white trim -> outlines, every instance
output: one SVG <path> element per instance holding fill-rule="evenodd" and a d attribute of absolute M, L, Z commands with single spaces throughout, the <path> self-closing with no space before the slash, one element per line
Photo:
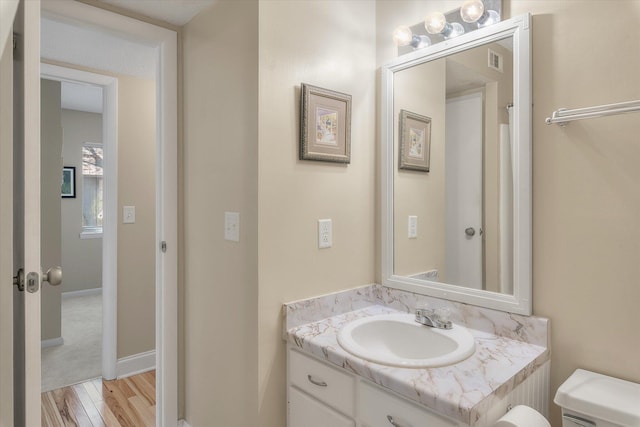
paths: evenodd
<path fill-rule="evenodd" d="M 141 353 L 118 359 L 116 368 L 117 378 L 120 379 L 152 370 L 156 368 L 156 353 L 155 349 L 150 351 Z"/>
<path fill-rule="evenodd" d="M 117 345 L 117 223 L 118 219 L 117 198 L 117 151 L 117 113 L 117 79 L 113 77 L 49 64 L 41 64 L 41 77 L 61 81 L 87 83 L 103 87 L 103 128 L 102 126 L 104 157 L 104 208 L 105 214 L 103 222 L 102 245 L 102 274 L 103 312 L 102 333 L 103 337 L 102 364 L 102 375 L 104 379 L 110 380 L 116 378 Z"/>
<path fill-rule="evenodd" d="M 182 419 L 183 420 L 179 420 L 178 425 L 178 427 L 190 427 L 190 426 L 187 422 L 186 420 Z"/>
<path fill-rule="evenodd" d="M 178 332 L 177 251 L 178 247 L 177 232 L 177 142 L 178 135 L 177 120 L 177 32 L 78 2 L 67 1 L 63 2 L 42 2 L 44 16 L 60 16 L 64 19 L 117 32 L 137 41 L 145 42 L 158 48 L 157 85 L 157 124 L 156 159 L 160 160 L 156 167 L 157 175 L 162 178 L 157 181 L 156 214 L 156 351 L 156 415 L 157 425 L 163 427 L 175 427 L 178 420 Z M 160 241 L 167 242 L 167 253 L 160 252 Z M 102 310 L 111 308 L 105 306 L 106 298 Z M 108 267 L 103 264 L 103 272 Z M 104 248 L 108 242 L 103 241 Z"/>
<path fill-rule="evenodd" d="M 102 287 L 95 287 L 97 288 L 93 288 L 87 289 L 74 291 L 62 292 L 61 295 L 62 299 L 66 299 L 76 297 L 88 296 L 101 294 L 103 290 L 102 291 Z"/>
<path fill-rule="evenodd" d="M 63 337 L 58 337 L 56 338 L 49 339 L 43 340 L 41 340 L 41 349 L 49 348 L 50 347 L 59 346 L 64 344 L 64 340 Z"/>

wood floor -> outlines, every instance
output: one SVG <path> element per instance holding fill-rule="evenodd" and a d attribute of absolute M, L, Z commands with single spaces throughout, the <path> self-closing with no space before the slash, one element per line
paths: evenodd
<path fill-rule="evenodd" d="M 100 426 L 117 427 L 155 427 L 155 370 L 118 380 L 108 381 L 97 379 L 67 387 L 46 392 L 41 394 L 42 422 L 42 427 L 65 427 L 69 426 L 88 427 Z"/>

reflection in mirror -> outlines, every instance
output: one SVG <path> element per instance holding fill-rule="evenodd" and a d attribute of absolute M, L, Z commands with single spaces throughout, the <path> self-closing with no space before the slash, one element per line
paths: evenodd
<path fill-rule="evenodd" d="M 511 158 L 508 105 L 513 104 L 513 37 L 509 37 L 394 73 L 394 125 L 399 127 L 394 134 L 394 154 L 403 157 L 427 157 L 430 161 L 428 172 L 394 168 L 394 230 L 408 230 L 394 233 L 394 273 L 398 275 L 509 294 L 513 294 L 512 243 L 512 202 L 513 180 Z M 400 116 L 402 110 L 431 118 L 430 135 L 423 135 L 424 131 L 410 121 L 403 129 Z M 400 140 L 414 148 L 401 153 Z"/>
<path fill-rule="evenodd" d="M 381 141 L 382 145 L 382 285 L 418 293 L 520 314 L 531 315 L 531 91 L 530 16 L 526 14 L 401 56 L 382 67 Z"/>

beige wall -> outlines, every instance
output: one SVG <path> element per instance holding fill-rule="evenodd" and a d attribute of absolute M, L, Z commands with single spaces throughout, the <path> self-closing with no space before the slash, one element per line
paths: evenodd
<path fill-rule="evenodd" d="M 375 188 L 375 1 L 260 1 L 259 176 L 259 281 L 259 412 L 261 426 L 280 427 L 285 425 L 285 344 L 281 337 L 282 326 L 281 307 L 283 302 L 369 283 L 374 280 Z M 345 165 L 298 160 L 299 104 L 300 86 L 303 82 L 353 95 L 351 164 Z M 321 250 L 317 249 L 317 219 L 333 219 L 333 248 Z"/>
<path fill-rule="evenodd" d="M 62 109 L 63 144 L 62 153 L 64 166 L 74 166 L 76 170 L 76 198 L 64 199 L 62 205 L 62 263 L 64 274 L 64 280 L 62 286 L 63 292 L 77 291 L 102 287 L 102 239 L 81 239 L 80 235 L 82 231 L 82 209 L 83 191 L 82 168 L 82 145 L 87 142 L 102 143 L 102 114 Z"/>
<path fill-rule="evenodd" d="M 636 362 L 640 349 L 640 312 L 636 307 L 640 297 L 639 274 L 640 230 L 636 225 L 640 209 L 640 192 L 636 189 L 640 178 L 637 116 L 629 115 L 575 122 L 564 128 L 544 125 L 544 119 L 559 107 L 577 108 L 640 98 L 640 58 L 638 54 L 640 0 L 612 2 L 579 0 L 563 1 L 507 0 L 505 5 L 513 17 L 529 11 L 533 14 L 533 294 L 534 314 L 551 318 L 552 371 L 551 394 L 577 368 L 584 368 L 640 383 L 640 365 Z M 378 0 L 378 60 L 381 64 L 393 54 L 389 36 L 393 28 L 403 22 L 403 11 L 415 11 L 423 1 L 382 1 Z M 615 22 L 616 31 L 599 32 L 593 30 L 593 21 Z M 551 421 L 554 426 L 561 426 L 559 408 L 551 402 Z M 415 14 L 410 23 L 418 21 L 423 14 Z M 429 2 L 434 7 L 446 2 Z"/>
<path fill-rule="evenodd" d="M 61 122 L 61 83 L 49 80 L 41 80 L 41 264 L 45 272 L 50 267 L 62 265 L 61 256 L 61 201 L 65 202 L 70 199 L 61 200 L 60 185 L 62 170 L 62 148 L 63 144 Z M 41 340 L 47 340 L 61 337 L 61 286 L 52 286 L 45 282 L 42 287 L 41 300 Z"/>
<path fill-rule="evenodd" d="M 394 140 L 393 159 L 394 171 L 394 267 L 394 274 L 411 275 L 431 270 L 438 270 L 440 280 L 445 280 L 445 140 L 446 105 L 445 99 L 446 64 L 444 60 L 431 62 L 395 73 L 393 106 L 394 110 L 393 130 Z M 430 172 L 426 172 L 399 169 L 399 116 L 402 109 L 431 118 Z M 418 238 L 408 239 L 408 215 L 416 215 L 418 219 Z"/>
<path fill-rule="evenodd" d="M 214 425 L 242 427 L 263 425 L 257 420 L 258 310 L 258 85 L 258 1 L 221 1 L 200 14 L 183 28 L 184 161 L 182 169 L 184 176 L 184 258 L 185 262 L 184 307 L 184 417 L 193 427 Z M 240 212 L 240 242 L 224 241 L 224 211 Z"/>
<path fill-rule="evenodd" d="M 120 358 L 155 349 L 155 252 L 156 248 L 155 195 L 155 141 L 156 133 L 155 82 L 130 76 L 118 75 L 118 276 L 118 300 L 117 357 Z M 135 206 L 136 224 L 122 224 L 122 206 Z"/>

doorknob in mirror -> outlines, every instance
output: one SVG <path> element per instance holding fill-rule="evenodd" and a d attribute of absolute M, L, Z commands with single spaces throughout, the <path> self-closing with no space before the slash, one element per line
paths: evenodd
<path fill-rule="evenodd" d="M 62 282 L 62 269 L 59 265 L 51 268 L 47 270 L 47 272 L 42 275 L 42 282 L 49 282 L 49 284 L 53 286 L 59 286 Z"/>

